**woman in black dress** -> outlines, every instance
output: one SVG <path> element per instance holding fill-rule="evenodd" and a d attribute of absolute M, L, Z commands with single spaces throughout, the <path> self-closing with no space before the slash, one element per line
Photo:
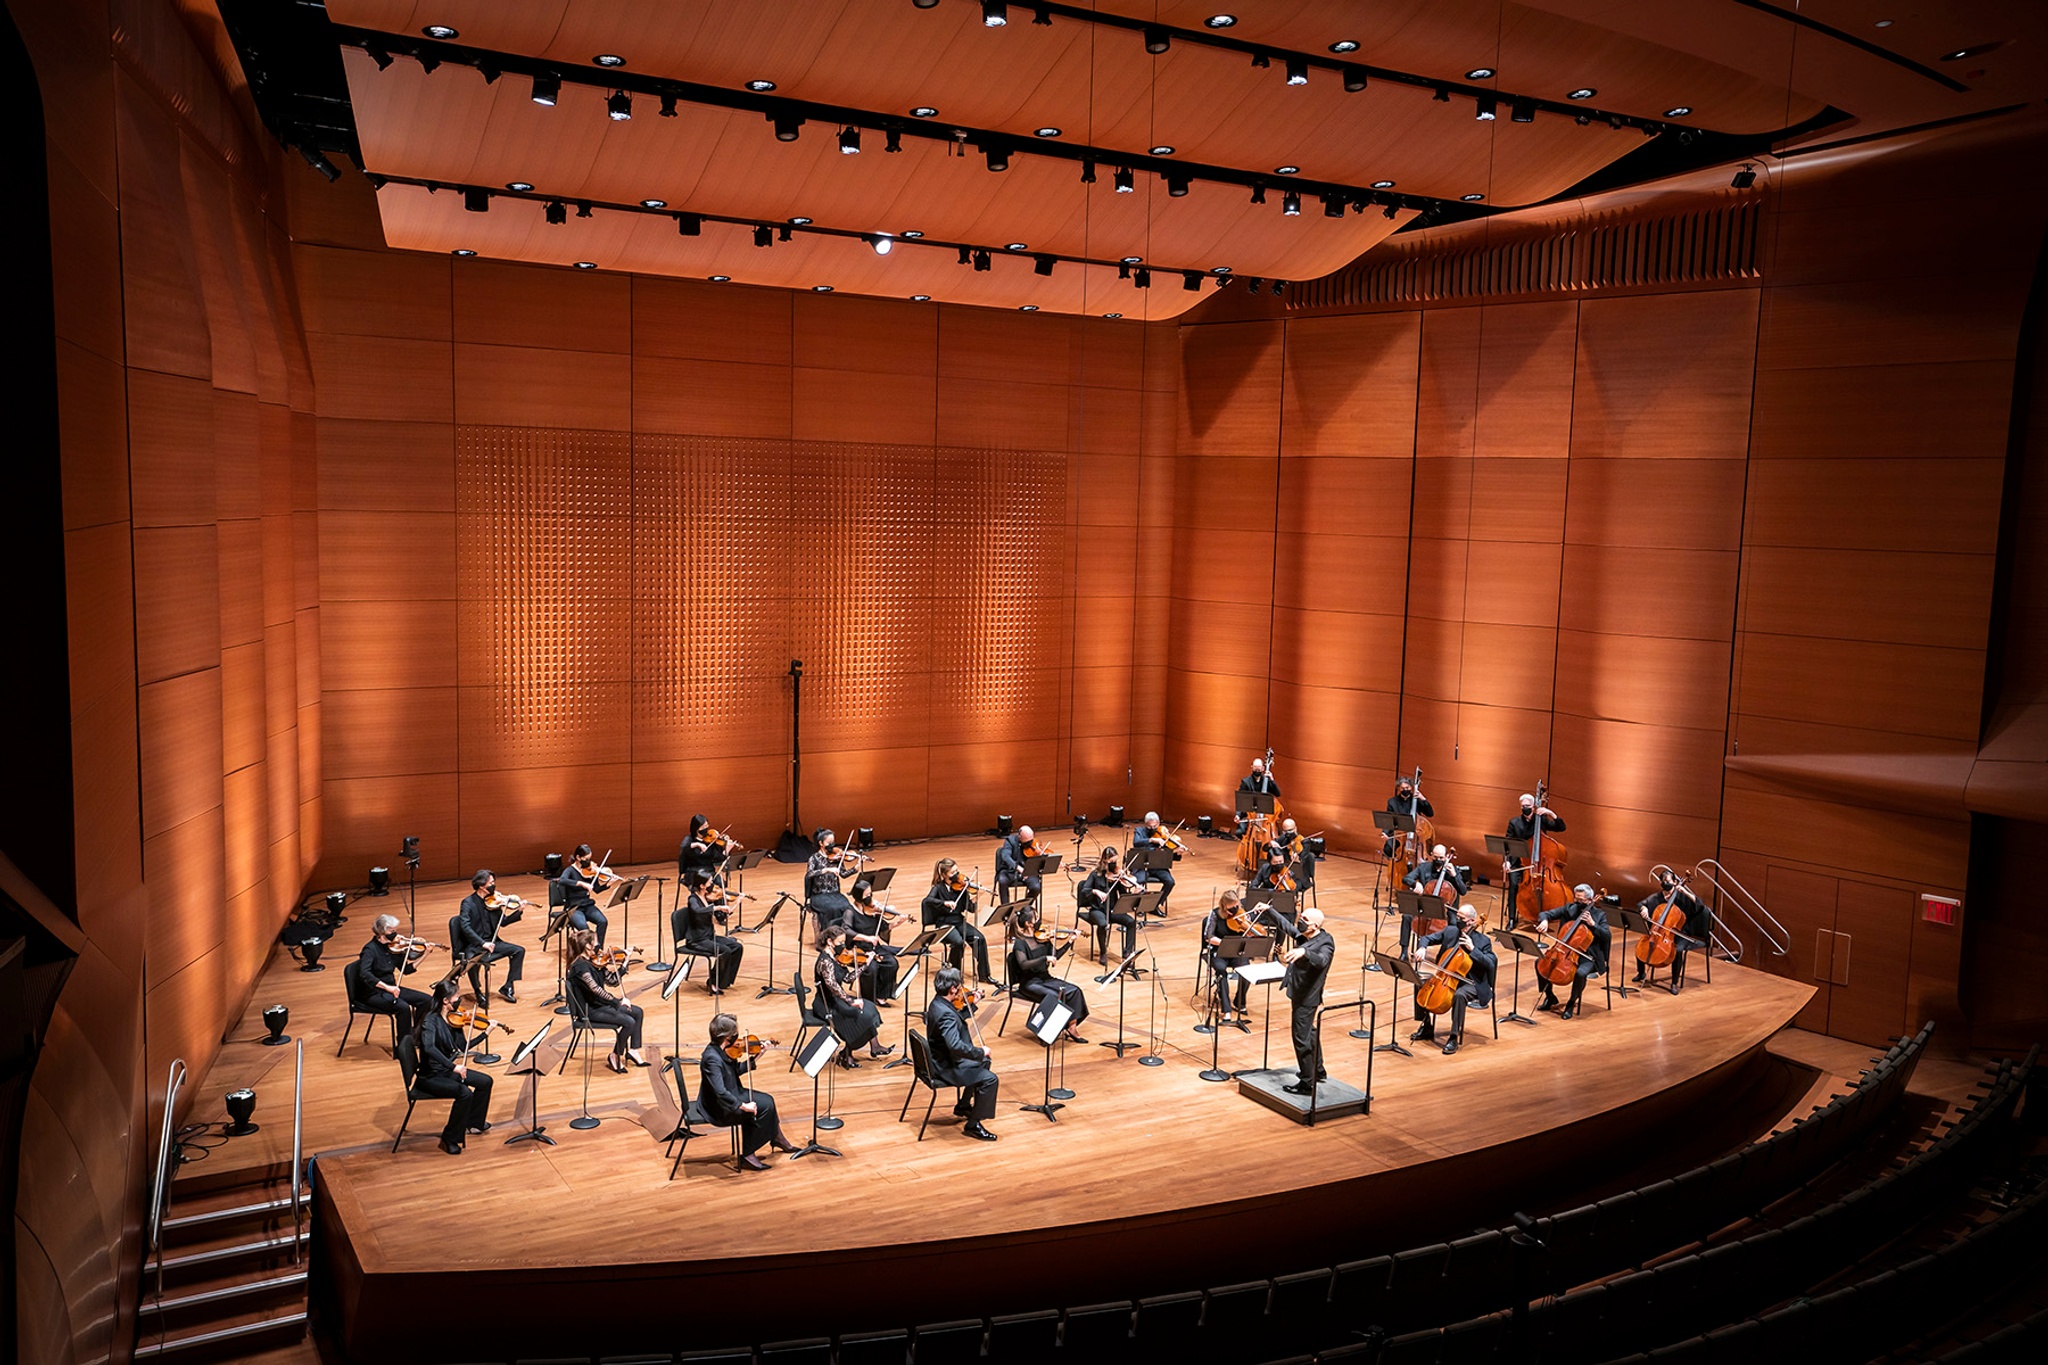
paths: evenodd
<path fill-rule="evenodd" d="M 1052 964 L 1072 948 L 1071 940 L 1054 945 L 1054 936 L 1040 934 L 1041 915 L 1034 904 L 1018 916 L 1017 929 L 1009 951 L 1009 963 L 1016 990 L 1033 1000 L 1054 997 L 1072 1012 L 1063 1034 L 1071 1042 L 1086 1043 L 1077 1026 L 1088 1017 L 1089 1009 L 1082 989 L 1078 984 L 1052 975 Z"/>
<path fill-rule="evenodd" d="M 842 924 L 827 929 L 815 961 L 814 973 L 821 1010 L 844 1045 L 837 1058 L 839 1064 L 850 1069 L 856 1066 L 852 1050 L 866 1043 L 871 1058 L 890 1056 L 894 1049 L 879 1042 L 881 1019 L 877 1005 L 861 996 L 861 967 L 840 962 L 837 955 L 848 950 L 848 931 Z"/>
<path fill-rule="evenodd" d="M 709 1043 L 701 1055 L 698 1103 L 715 1125 L 740 1127 L 742 1142 L 741 1166 L 751 1170 L 765 1170 L 767 1164 L 752 1154 L 765 1143 L 784 1153 L 796 1150 L 782 1132 L 773 1096 L 751 1088 L 745 1077 L 756 1063 L 739 1043 L 739 1025 L 735 1016 L 720 1012 L 710 1022 Z"/>
<path fill-rule="evenodd" d="M 693 952 L 712 956 L 707 986 L 711 994 L 718 995 L 730 987 L 738 973 L 745 947 L 738 940 L 721 932 L 728 918 L 721 891 L 714 887 L 710 875 L 700 869 L 690 875 L 688 900 L 673 916 L 678 922 L 672 926 L 678 940 Z"/>
<path fill-rule="evenodd" d="M 573 958 L 568 969 L 568 986 L 586 1018 L 595 1025 L 615 1027 L 615 1041 L 606 1063 L 612 1071 L 624 1073 L 627 1058 L 636 1066 L 648 1065 L 641 1054 L 644 1010 L 607 988 L 618 983 L 618 978 L 607 974 L 597 961 L 596 933 L 587 929 L 570 930 L 567 941 Z"/>

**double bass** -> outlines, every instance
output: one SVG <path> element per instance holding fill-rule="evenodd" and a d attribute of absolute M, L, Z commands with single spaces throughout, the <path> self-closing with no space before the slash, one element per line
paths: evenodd
<path fill-rule="evenodd" d="M 1544 912 L 1564 906 L 1572 901 L 1573 895 L 1561 868 L 1568 856 L 1568 849 L 1554 837 L 1546 837 L 1543 825 L 1543 813 L 1547 793 L 1546 784 L 1540 780 L 1536 788 L 1529 862 L 1524 870 L 1525 880 L 1516 900 L 1518 927 L 1533 925 Z"/>
<path fill-rule="evenodd" d="M 1279 830 L 1286 817 L 1286 809 L 1276 794 L 1274 798 L 1274 810 L 1270 813 L 1246 812 L 1244 827 L 1238 847 L 1238 865 L 1239 879 L 1248 883 L 1255 878 L 1265 862 L 1265 849 Z M 1273 769 L 1274 750 L 1269 746 L 1265 752 L 1265 777 L 1270 781 Z"/>
<path fill-rule="evenodd" d="M 1418 861 L 1417 854 L 1419 849 L 1431 847 L 1435 844 L 1435 832 L 1432 819 L 1419 813 L 1420 791 L 1422 769 L 1418 764 L 1411 779 L 1412 789 L 1408 814 L 1414 829 L 1391 836 L 1395 841 L 1395 849 L 1387 864 L 1389 885 L 1398 888 Z"/>

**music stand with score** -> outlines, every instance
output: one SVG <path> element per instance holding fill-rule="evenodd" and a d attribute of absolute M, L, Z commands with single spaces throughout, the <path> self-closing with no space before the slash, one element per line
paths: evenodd
<path fill-rule="evenodd" d="M 813 1081 L 813 1126 L 809 1141 L 789 1158 L 793 1161 L 814 1154 L 841 1156 L 841 1152 L 821 1143 L 818 1136 L 821 1128 L 834 1129 L 843 1126 L 843 1120 L 831 1116 L 821 1117 L 818 1105 L 819 1076 L 833 1061 L 844 1045 L 829 1026 L 818 1030 L 797 1055 L 798 1064 Z"/>
<path fill-rule="evenodd" d="M 1049 994 L 1039 998 L 1027 1019 L 1027 1029 L 1045 1045 L 1044 1059 L 1044 1097 L 1040 1103 L 1020 1105 L 1020 1110 L 1041 1113 L 1051 1122 L 1057 1122 L 1056 1113 L 1065 1105 L 1054 1098 L 1052 1082 L 1052 1055 L 1055 1047 L 1064 1048 L 1063 1032 L 1073 1013 L 1056 995 Z"/>
<path fill-rule="evenodd" d="M 505 1146 L 530 1140 L 556 1146 L 554 1139 L 546 1135 L 545 1126 L 538 1122 L 538 1082 L 541 1072 L 546 1070 L 546 1063 L 536 1059 L 536 1055 L 553 1028 L 553 1019 L 543 1021 L 538 1031 L 516 1049 L 506 1073 L 526 1077 L 515 1112 L 515 1121 L 522 1110 L 528 1119 L 527 1129 L 506 1139 Z"/>

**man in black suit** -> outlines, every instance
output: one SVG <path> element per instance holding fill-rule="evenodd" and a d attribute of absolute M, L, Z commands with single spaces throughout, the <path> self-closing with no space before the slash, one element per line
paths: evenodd
<path fill-rule="evenodd" d="M 1042 890 L 1042 878 L 1034 875 L 1028 876 L 1023 873 L 1022 862 L 1026 856 L 1024 849 L 1035 840 L 1035 832 L 1032 827 L 1024 825 L 1002 840 L 997 851 L 996 882 L 999 893 L 1011 887 L 1022 887 L 1029 897 L 1037 897 Z"/>
<path fill-rule="evenodd" d="M 1684 981 L 1687 954 L 1693 947 L 1705 947 L 1710 941 L 1712 922 L 1711 912 L 1703 901 L 1692 893 L 1673 870 L 1666 868 L 1658 874 L 1660 889 L 1639 902 L 1638 911 L 1654 923 L 1668 900 L 1673 908 L 1685 916 L 1685 928 L 1672 932 L 1673 949 L 1668 988 L 1670 994 L 1678 994 Z M 1636 983 L 1646 983 L 1646 965 L 1638 959 L 1634 977 Z"/>
<path fill-rule="evenodd" d="M 1490 1005 L 1497 962 L 1490 938 L 1478 929 L 1478 913 L 1472 905 L 1460 905 L 1454 918 L 1438 931 L 1421 939 L 1414 955 L 1417 959 L 1430 955 L 1439 966 L 1452 957 L 1457 949 L 1462 948 L 1471 956 L 1472 967 L 1452 997 L 1450 1035 L 1441 1047 L 1445 1056 L 1455 1054 L 1463 1039 L 1467 1004 Z M 1411 1041 L 1435 1042 L 1434 1019 L 1417 1004 L 1414 1015 L 1422 1025 L 1411 1037 Z"/>
<path fill-rule="evenodd" d="M 497 907 L 486 903 L 496 895 L 494 875 L 490 869 L 481 869 L 472 876 L 472 893 L 461 902 L 459 916 L 453 927 L 455 941 L 452 946 L 456 957 L 469 961 L 468 978 L 474 998 L 483 1002 L 485 994 L 481 981 L 482 971 L 488 964 L 501 960 L 510 961 L 506 977 L 499 993 L 507 1003 L 515 1003 L 516 985 L 523 973 L 524 946 L 500 939 L 502 926 L 511 907 L 519 904 L 517 898 L 506 896 Z"/>
<path fill-rule="evenodd" d="M 465 1133 L 486 1133 L 491 1125 L 487 1117 L 493 1081 L 488 1072 L 468 1070 L 466 1036 L 446 1017 L 460 1001 L 460 986 L 452 980 L 438 982 L 433 998 L 434 1012 L 423 1021 L 417 1032 L 418 1060 L 414 1086 L 427 1096 L 453 1099 L 449 1116 L 440 1137 L 441 1149 L 450 1156 L 462 1152 Z"/>
<path fill-rule="evenodd" d="M 1597 902 L 1593 886 L 1582 883 L 1575 888 L 1574 901 L 1543 913 L 1537 920 L 1537 927 L 1568 937 L 1574 921 L 1582 914 L 1586 916 L 1592 928 L 1591 950 L 1576 954 L 1576 969 L 1569 1000 L 1559 1015 L 1562 1020 L 1571 1020 L 1577 1014 L 1587 978 L 1596 972 L 1604 975 L 1608 969 L 1611 930 L 1604 910 Z M 1555 1010 L 1558 1005 L 1551 981 L 1538 974 L 1542 995 L 1539 1011 Z M 1554 929 L 1552 924 L 1562 924 L 1562 928 Z"/>
<path fill-rule="evenodd" d="M 1390 814 L 1434 818 L 1433 804 L 1427 797 L 1420 794 L 1411 777 L 1403 776 L 1398 780 L 1396 793 L 1388 799 L 1385 809 Z M 1390 833 L 1383 844 L 1382 857 L 1393 858 L 1403 836 Z"/>
<path fill-rule="evenodd" d="M 1299 943 L 1282 955 L 1288 969 L 1282 983 L 1292 1005 L 1292 1042 L 1297 1061 L 1299 1081 L 1283 1088 L 1288 1092 L 1303 1095 L 1313 1094 L 1317 1083 L 1326 1078 L 1321 1059 L 1316 1015 L 1322 1003 L 1325 981 L 1334 956 L 1334 937 L 1323 929 L 1324 915 L 1312 906 L 1298 915 Z"/>
<path fill-rule="evenodd" d="M 1567 830 L 1566 822 L 1546 806 L 1539 806 L 1534 795 L 1526 793 L 1520 796 L 1519 814 L 1508 822 L 1505 832 L 1507 838 L 1524 841 L 1534 840 L 1539 826 L 1544 835 Z M 1523 878 L 1523 862 L 1517 857 L 1505 860 L 1504 867 L 1507 888 L 1505 925 L 1516 924 L 1516 905 Z"/>
<path fill-rule="evenodd" d="M 964 1093 L 953 1111 L 968 1120 L 963 1130 L 971 1139 L 994 1142 L 998 1137 L 984 1125 L 996 1112 L 999 1079 L 990 1067 L 991 1053 L 974 1042 L 967 1021 L 966 994 L 960 969 L 950 966 L 938 971 L 934 984 L 934 995 L 924 1015 L 935 1083 L 964 1087 Z"/>
<path fill-rule="evenodd" d="M 739 1127 L 742 1147 L 741 1167 L 758 1171 L 768 1167 L 754 1152 L 765 1143 L 784 1153 L 796 1150 L 782 1132 L 773 1096 L 748 1086 L 743 1077 L 754 1067 L 756 1058 L 734 1059 L 726 1049 L 740 1035 L 736 1016 L 720 1012 L 710 1021 L 709 1042 L 700 1056 L 700 1086 L 696 1100 L 714 1124 Z"/>
<path fill-rule="evenodd" d="M 1404 887 L 1421 895 L 1441 899 L 1446 889 L 1452 890 L 1459 899 L 1469 894 L 1469 886 L 1461 871 L 1450 859 L 1445 844 L 1435 844 L 1428 860 L 1418 862 L 1403 879 Z M 1405 946 L 1413 940 L 1413 916 L 1404 913 L 1401 917 L 1401 943 Z"/>

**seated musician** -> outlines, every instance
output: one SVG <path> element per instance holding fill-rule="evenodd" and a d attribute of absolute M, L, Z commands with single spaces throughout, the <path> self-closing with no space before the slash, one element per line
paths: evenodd
<path fill-rule="evenodd" d="M 1385 808 L 1389 814 L 1434 818 L 1434 807 L 1427 797 L 1420 795 L 1411 776 L 1403 776 L 1398 780 L 1395 794 L 1388 799 Z M 1383 844 L 1382 858 L 1392 858 L 1398 850 L 1402 835 L 1389 833 Z"/>
<path fill-rule="evenodd" d="M 571 860 L 557 879 L 563 888 L 563 905 L 567 913 L 568 927 L 575 929 L 591 928 L 595 930 L 597 945 L 602 948 L 608 929 L 608 919 L 594 901 L 594 894 L 608 889 L 613 881 L 608 868 L 598 868 L 590 844 L 583 843 L 576 846 Z"/>
<path fill-rule="evenodd" d="M 992 1054 L 974 1041 L 967 1021 L 974 1008 L 957 966 L 949 966 L 936 973 L 933 996 L 924 1015 L 933 1073 L 931 1079 L 938 1084 L 962 1087 L 963 1093 L 953 1113 L 968 1120 L 962 1132 L 971 1138 L 992 1142 L 998 1138 L 985 1124 L 996 1113 L 999 1079 L 991 1068 Z"/>
<path fill-rule="evenodd" d="M 721 995 L 736 980 L 745 948 L 737 939 L 722 932 L 729 918 L 723 890 L 712 885 L 710 874 L 700 869 L 689 879 L 687 901 L 672 914 L 672 929 L 676 941 L 692 952 L 710 958 L 707 987 L 712 995 Z"/>
<path fill-rule="evenodd" d="M 1296 820 L 1290 816 L 1282 822 L 1281 831 L 1274 837 L 1274 846 L 1282 850 L 1290 864 L 1297 889 L 1305 891 L 1314 884 L 1315 855 L 1310 851 L 1307 841 L 1300 833 Z"/>
<path fill-rule="evenodd" d="M 1036 875 L 1026 875 L 1021 864 L 1028 856 L 1036 856 L 1035 851 L 1027 854 L 1026 849 L 1035 846 L 1035 832 L 1031 826 L 1023 825 L 1001 841 L 997 850 L 996 885 L 1000 896 L 1010 888 L 1021 887 L 1029 897 L 1036 897 L 1042 892 L 1042 878 Z"/>
<path fill-rule="evenodd" d="M 842 879 L 858 877 L 858 862 L 848 862 L 831 829 L 821 828 L 816 831 L 817 850 L 808 860 L 804 883 L 806 907 L 816 918 L 816 932 L 822 933 L 824 926 L 843 921 L 850 907 L 840 888 Z"/>
<path fill-rule="evenodd" d="M 1234 1001 L 1231 986 L 1234 969 L 1246 965 L 1250 959 L 1242 956 L 1218 956 L 1216 952 L 1225 938 L 1242 938 L 1250 928 L 1252 917 L 1243 913 L 1241 897 L 1235 889 L 1223 891 L 1218 903 L 1205 917 L 1202 932 L 1203 946 L 1212 966 L 1214 998 L 1217 1003 L 1221 1022 L 1244 1024 L 1238 1017 L 1245 1013 L 1249 984 L 1241 975 L 1235 977 Z M 1245 929 L 1234 929 L 1229 922 L 1234 916 L 1246 925 Z"/>
<path fill-rule="evenodd" d="M 987 983 L 991 978 L 986 938 L 972 918 L 976 910 L 975 889 L 953 859 L 943 858 L 935 864 L 933 883 L 921 906 L 923 923 L 928 928 L 943 928 L 945 932 L 939 941 L 947 946 L 947 963 L 956 969 L 960 967 L 969 948 L 973 950 L 977 980 Z M 992 989 L 1002 989 L 999 982 Z"/>
<path fill-rule="evenodd" d="M 1471 957 L 1471 969 L 1465 973 L 1465 981 L 1456 988 L 1451 1005 L 1450 1032 L 1442 1047 L 1443 1055 L 1454 1055 L 1463 1040 L 1467 1004 L 1489 1005 L 1493 998 L 1493 984 L 1497 963 L 1490 938 L 1478 929 L 1478 911 L 1470 904 L 1461 905 L 1443 928 L 1420 939 L 1413 956 L 1418 960 L 1428 957 L 1441 966 L 1461 949 Z M 1414 1017 L 1422 1024 L 1409 1041 L 1435 1042 L 1434 1017 L 1417 1004 Z"/>
<path fill-rule="evenodd" d="M 894 913 L 876 904 L 871 884 L 863 877 L 853 884 L 850 913 L 842 923 L 850 942 L 867 948 L 871 955 L 861 977 L 864 994 L 879 1006 L 891 1005 L 900 971 L 897 949 L 889 943 L 889 929 Z"/>
<path fill-rule="evenodd" d="M 1403 879 L 1403 887 L 1427 898 L 1450 901 L 1445 892 L 1452 892 L 1460 899 L 1469 894 L 1469 886 L 1461 870 L 1450 858 L 1445 845 L 1437 844 L 1431 849 L 1429 858 L 1416 864 Z M 1401 943 L 1406 947 L 1413 938 L 1413 916 L 1405 913 L 1401 917 Z"/>
<path fill-rule="evenodd" d="M 1300 890 L 1300 884 L 1294 873 L 1294 867 L 1284 846 L 1276 841 L 1267 845 L 1265 861 L 1254 875 L 1251 885 L 1254 889 L 1273 890 Z"/>
<path fill-rule="evenodd" d="M 1010 970 L 1018 992 L 1034 1001 L 1053 996 L 1072 1012 L 1063 1034 L 1071 1042 L 1086 1043 L 1077 1026 L 1088 1017 L 1089 1009 L 1081 985 L 1052 975 L 1052 964 L 1072 948 L 1071 936 L 1066 930 L 1048 934 L 1041 930 L 1042 914 L 1034 905 L 1019 915 L 1009 954 Z"/>
<path fill-rule="evenodd" d="M 1156 812 L 1147 812 L 1142 824 L 1134 833 L 1132 840 L 1132 852 L 1157 847 L 1172 847 L 1172 861 L 1179 862 L 1183 856 L 1167 831 L 1163 830 L 1160 815 Z M 1162 888 L 1161 902 L 1152 910 L 1154 916 L 1164 918 L 1167 913 L 1166 905 L 1176 885 L 1174 875 L 1169 867 L 1156 870 L 1142 869 L 1133 874 L 1137 887 L 1147 890 L 1155 883 Z"/>
<path fill-rule="evenodd" d="M 1545 834 L 1566 831 L 1566 822 L 1546 806 L 1539 808 L 1534 795 L 1525 793 L 1520 798 L 1520 813 L 1507 823 L 1506 838 L 1527 841 L 1534 839 L 1539 824 Z M 1523 879 L 1522 869 L 1524 865 L 1519 857 L 1512 857 L 1504 861 L 1507 891 L 1505 925 L 1517 924 L 1516 906 L 1519 889 Z"/>
<path fill-rule="evenodd" d="M 453 929 L 456 941 L 450 946 L 456 957 L 469 961 L 468 978 L 473 995 L 480 1003 L 485 997 L 481 976 L 488 964 L 501 960 L 509 961 L 506 978 L 498 993 L 508 1003 L 516 1003 L 516 985 L 523 975 L 524 946 L 503 940 L 500 936 L 509 909 L 501 901 L 510 900 L 516 905 L 516 897 L 497 898 L 494 875 L 489 869 L 481 869 L 472 876 L 472 893 L 463 900 Z M 497 907 L 489 903 L 495 899 L 501 902 Z"/>
<path fill-rule="evenodd" d="M 1684 885 L 1673 870 L 1667 868 L 1658 873 L 1659 889 L 1639 902 L 1638 911 L 1653 922 L 1669 897 L 1674 908 L 1685 916 L 1684 929 L 1672 932 L 1673 955 L 1670 965 L 1668 992 L 1673 995 L 1679 994 L 1684 980 L 1687 956 L 1693 947 L 1703 947 L 1709 943 L 1712 925 L 1711 910 Z M 1638 984 L 1647 982 L 1646 964 L 1638 958 L 1633 979 Z"/>
<path fill-rule="evenodd" d="M 826 929 L 814 962 L 814 978 L 821 1009 L 843 1046 L 836 1058 L 838 1064 L 850 1070 L 857 1066 L 852 1051 L 866 1044 L 871 1058 L 885 1058 L 895 1050 L 880 1043 L 881 1015 L 873 1001 L 863 996 L 861 987 L 862 967 L 855 961 L 846 926 L 840 923 Z"/>
<path fill-rule="evenodd" d="M 571 929 L 567 937 L 572 960 L 568 968 L 567 987 L 587 1020 L 593 1024 L 615 1028 L 614 1045 L 606 1061 L 610 1070 L 623 1074 L 628 1058 L 636 1067 L 648 1065 L 641 1054 L 644 1010 L 608 987 L 619 985 L 619 978 L 607 972 L 597 960 L 599 951 L 593 931 L 586 929 Z"/>
<path fill-rule="evenodd" d="M 699 812 L 691 817 L 688 833 L 679 850 L 678 876 L 686 883 L 691 872 L 701 870 L 708 872 L 716 884 L 725 885 L 724 870 L 729 855 L 742 851 L 742 846 L 711 828 L 707 817 Z"/>
<path fill-rule="evenodd" d="M 1136 918 L 1130 912 L 1121 908 L 1121 903 L 1137 894 L 1134 882 L 1120 873 L 1120 856 L 1114 847 L 1104 846 L 1100 851 L 1096 865 L 1078 886 L 1076 895 L 1080 918 L 1105 932 L 1112 923 L 1122 929 L 1122 957 L 1129 958 L 1136 950 Z"/>
<path fill-rule="evenodd" d="M 1606 974 L 1608 967 L 1611 933 L 1604 909 L 1597 903 L 1594 888 L 1581 882 L 1575 889 L 1573 902 L 1544 912 L 1538 918 L 1536 926 L 1562 936 L 1568 936 L 1576 920 L 1583 914 L 1592 928 L 1591 950 L 1575 954 L 1576 970 L 1568 1002 L 1560 1013 L 1560 1019 L 1571 1020 L 1578 1012 L 1586 981 L 1594 973 Z M 1538 972 L 1538 982 L 1542 991 L 1539 1012 L 1558 1009 L 1558 1002 L 1551 982 Z"/>
<path fill-rule="evenodd" d="M 425 949 L 397 934 L 400 922 L 395 915 L 378 915 L 372 923 L 372 936 L 359 954 L 359 976 L 364 994 L 355 1004 L 363 1010 L 400 1016 L 403 1032 L 411 1032 L 420 1015 L 431 1006 L 431 998 L 427 993 L 400 985 L 399 977 L 416 972 L 416 958 Z"/>
<path fill-rule="evenodd" d="M 796 1151 L 781 1129 L 773 1096 L 752 1088 L 745 1079 L 757 1060 L 747 1054 L 735 1015 L 719 1012 L 709 1024 L 709 1042 L 700 1057 L 700 1086 L 696 1100 L 714 1125 L 740 1127 L 742 1154 L 740 1163 L 746 1170 L 766 1170 L 767 1164 L 753 1154 L 765 1143 L 782 1152 Z"/>
<path fill-rule="evenodd" d="M 467 1065 L 468 1042 L 464 1031 L 448 1019 L 461 1001 L 460 984 L 449 978 L 437 984 L 432 1000 L 432 1011 L 417 1030 L 418 1060 L 415 1085 L 423 1095 L 454 1100 L 440 1137 L 441 1150 L 450 1155 L 461 1154 L 466 1133 L 486 1133 L 491 1126 L 487 1116 L 494 1079 L 484 1070 L 471 1071 Z"/>

